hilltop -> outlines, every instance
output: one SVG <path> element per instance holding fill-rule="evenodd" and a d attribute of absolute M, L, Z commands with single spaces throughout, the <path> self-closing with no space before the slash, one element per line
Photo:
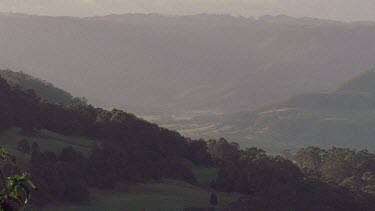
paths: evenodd
<path fill-rule="evenodd" d="M 34 90 L 38 96 L 47 101 L 53 103 L 67 103 L 72 102 L 73 98 L 71 94 L 61 89 L 56 87 L 52 84 L 48 82 L 24 73 L 22 72 L 16 72 L 9 70 L 0 70 L 0 76 L 6 80 L 12 87 L 18 86 L 25 90 Z"/>

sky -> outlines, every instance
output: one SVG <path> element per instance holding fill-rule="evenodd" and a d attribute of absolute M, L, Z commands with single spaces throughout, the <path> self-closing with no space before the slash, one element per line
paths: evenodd
<path fill-rule="evenodd" d="M 196 14 L 200 13 L 229 14 L 237 16 L 250 16 L 273 15 L 284 14 L 297 17 L 313 17 L 336 20 L 347 21 L 370 20 L 375 21 L 375 0 L 0 0 L 0 11 L 5 12 L 15 12 L 44 15 L 61 16 L 94 16 L 111 14 L 132 13 L 144 13 L 181 14 Z"/>

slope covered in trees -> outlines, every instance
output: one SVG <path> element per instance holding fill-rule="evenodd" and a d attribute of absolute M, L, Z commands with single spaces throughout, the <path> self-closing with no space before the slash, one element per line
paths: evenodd
<path fill-rule="evenodd" d="M 325 211 L 334 210 L 346 211 L 359 210 L 375 210 L 373 190 L 374 154 L 364 151 L 358 151 L 340 148 L 325 150 L 315 147 L 309 147 L 305 149 L 301 149 L 295 153 L 284 152 L 283 156 L 269 156 L 263 150 L 253 147 L 242 150 L 238 149 L 238 145 L 234 143 L 229 143 L 224 139 L 208 141 L 208 150 L 220 169 L 217 178 L 210 185 L 217 190 L 231 192 L 235 191 L 244 194 L 237 202 L 232 204 L 228 210 L 260 210 L 264 211 L 313 210 Z"/>
<path fill-rule="evenodd" d="M 0 76 L 6 80 L 12 87 L 18 86 L 25 90 L 31 89 L 35 91 L 38 96 L 47 101 L 53 103 L 67 103 L 72 102 L 73 98 L 71 94 L 61 89 L 56 87 L 52 84 L 22 72 L 16 72 L 9 70 L 0 70 Z"/>
<path fill-rule="evenodd" d="M 1 111 L 0 130 L 3 131 L 13 127 L 18 127 L 31 136 L 38 136 L 38 130 L 43 129 L 66 135 L 80 137 L 89 137 L 98 141 L 97 145 L 93 146 L 90 155 L 85 157 L 73 148 L 62 149 L 61 153 L 32 151 L 29 168 L 36 179 L 36 184 L 40 178 L 43 182 L 48 177 L 48 183 L 39 182 L 43 191 L 36 195 L 39 203 L 53 202 L 54 200 L 63 201 L 88 200 L 88 187 L 92 186 L 102 188 L 113 188 L 118 180 L 127 180 L 141 181 L 153 179 L 170 178 L 183 180 L 195 183 L 195 178 L 191 172 L 183 163 L 190 160 L 191 162 L 204 165 L 210 162 L 208 153 L 203 150 L 199 151 L 204 154 L 195 153 L 196 157 L 190 153 L 193 141 L 188 140 L 175 132 L 164 129 L 140 119 L 131 114 L 118 110 L 108 111 L 75 101 L 71 104 L 62 105 L 41 101 L 33 90 L 24 91 L 18 87 L 11 87 L 4 79 L 0 78 L 0 103 Z"/>
<path fill-rule="evenodd" d="M 254 147 L 242 150 L 237 143 L 230 143 L 223 138 L 209 141 L 188 139 L 176 132 L 161 128 L 155 124 L 149 123 L 131 114 L 116 109 L 109 111 L 76 101 L 69 104 L 56 104 L 40 100 L 33 90 L 24 91 L 18 87 L 13 87 L 0 77 L 0 132 L 16 127 L 27 137 L 37 137 L 49 131 L 69 137 L 77 137 L 70 140 L 79 142 L 78 136 L 89 138 L 92 145 L 88 152 L 83 152 L 77 147 L 81 143 L 76 143 L 54 151 L 45 151 L 43 146 L 23 140 L 18 141 L 17 151 L 24 154 L 21 167 L 29 170 L 39 190 L 33 194 L 33 205 L 38 209 L 43 205 L 57 203 L 88 203 L 92 199 L 90 193 L 91 189 L 113 190 L 121 183 L 144 183 L 152 181 L 161 182 L 164 178 L 184 181 L 200 188 L 207 191 L 207 207 L 213 204 L 210 191 L 221 192 L 237 192 L 241 194 L 239 199 L 223 208 L 244 210 L 298 210 L 361 210 L 368 211 L 375 210 L 372 179 L 375 163 L 373 154 L 363 151 L 358 152 L 351 150 L 333 148 L 331 151 L 303 149 L 295 154 L 290 153 L 283 156 L 269 156 L 262 150 Z M 192 170 L 192 166 L 217 168 L 215 175 L 207 184 L 199 182 Z M 8 176 L 20 169 L 13 166 L 6 166 Z M 214 204 L 226 204 L 218 197 Z M 189 208 L 188 210 L 200 210 L 204 208 Z M 223 194 L 213 194 L 219 196 Z"/>

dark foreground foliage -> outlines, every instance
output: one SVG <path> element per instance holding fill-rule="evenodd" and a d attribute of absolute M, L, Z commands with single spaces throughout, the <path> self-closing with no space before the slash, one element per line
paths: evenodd
<path fill-rule="evenodd" d="M 20 173 L 18 169 L 10 163 L 15 163 L 16 159 L 11 153 L 4 149 L 5 148 L 0 147 L 0 158 L 2 167 L 0 170 L 0 185 L 1 189 L 0 194 L 0 211 L 20 211 L 25 209 L 30 202 L 30 190 L 37 189 L 36 187 L 30 179 L 29 173 L 24 172 Z"/>

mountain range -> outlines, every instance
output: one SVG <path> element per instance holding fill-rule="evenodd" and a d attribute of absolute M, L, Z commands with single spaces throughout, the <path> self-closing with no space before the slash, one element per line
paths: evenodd
<path fill-rule="evenodd" d="M 22 71 L 51 82 L 76 96 L 84 96 L 95 105 L 107 107 L 119 107 L 135 113 L 160 112 L 173 113 L 183 111 L 230 112 L 249 109 L 280 101 L 301 93 L 334 91 L 339 84 L 357 75 L 359 70 L 369 69 L 375 65 L 375 24 L 371 22 L 359 22 L 349 23 L 309 18 L 296 18 L 285 16 L 265 16 L 257 19 L 222 15 L 167 16 L 156 14 L 130 14 L 83 18 L 38 16 L 8 13 L 1 13 L 0 18 L 0 66 Z"/>

